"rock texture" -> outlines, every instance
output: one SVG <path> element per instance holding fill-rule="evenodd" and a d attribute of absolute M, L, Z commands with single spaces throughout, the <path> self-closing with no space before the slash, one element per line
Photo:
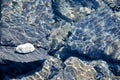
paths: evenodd
<path fill-rule="evenodd" d="M 119 59 L 120 55 L 119 45 L 120 41 L 119 41 L 120 39 L 119 32 L 120 28 L 120 24 L 116 17 L 114 15 L 112 11 L 108 8 L 109 9 L 103 8 L 99 8 L 96 12 L 91 15 L 88 16 L 83 18 L 79 21 L 77 22 L 73 31 L 73 36 L 70 37 L 68 44 L 71 48 L 73 50 L 77 50 L 79 54 L 83 54 L 89 56 L 91 58 L 97 59 L 99 58 L 103 58 L 104 55 L 104 58 L 109 59 L 118 60 L 119 62 L 120 58 Z"/>
<path fill-rule="evenodd" d="M 36 0 L 31 1 L 27 0 L 23 1 L 19 0 L 19 1 L 14 0 L 10 0 L 6 1 L 2 0 L 1 7 L 2 8 L 1 15 L 2 15 L 1 20 L 1 26 L 0 31 L 1 29 L 0 44 L 0 53 L 1 57 L 0 59 L 16 61 L 23 62 L 27 62 L 32 61 L 41 60 L 45 59 L 47 54 L 45 49 L 47 49 L 48 49 L 48 47 L 46 48 L 47 44 L 45 41 L 46 41 L 45 37 L 49 32 L 51 26 L 50 25 L 50 24 L 52 17 L 53 14 L 52 13 L 51 5 L 50 1 L 42 1 Z M 31 43 L 36 46 L 38 43 L 39 42 L 43 43 L 45 45 L 40 47 L 42 48 L 38 48 L 32 53 L 34 54 L 27 54 L 23 55 L 15 53 L 15 47 L 16 47 L 21 44 L 27 43 Z M 45 25 L 44 26 L 44 27 L 41 26 Z M 39 8 L 41 7 L 42 9 Z M 46 25 L 46 29 L 45 27 Z"/>
<path fill-rule="evenodd" d="M 68 59 L 65 61 L 66 68 L 65 66 L 64 73 L 65 80 L 69 80 L 67 79 L 72 80 L 92 80 L 96 79 L 96 72 L 92 66 L 88 65 L 87 65 L 83 62 L 77 58 L 72 57 Z"/>
<path fill-rule="evenodd" d="M 54 78 L 57 74 L 59 78 L 60 76 L 58 75 L 62 75 L 61 70 L 62 72 L 62 61 L 56 58 L 49 56 L 47 60 L 45 61 L 41 70 L 37 69 L 40 70 L 36 72 L 34 71 L 33 70 L 32 75 L 30 74 L 26 74 L 29 76 L 24 77 L 20 76 L 22 77 L 18 77 L 18 79 L 26 80 L 30 80 L 32 77 L 32 80 L 55 80 L 57 79 L 54 79 Z M 59 80 L 58 78 L 57 80 L 58 80 Z M 60 79 L 61 80 L 61 77 Z"/>
<path fill-rule="evenodd" d="M 93 66 L 97 73 L 96 78 L 98 80 L 108 80 L 114 77 L 113 73 L 109 70 L 109 66 L 108 65 L 105 61 L 101 60 L 96 60 L 98 61 L 93 61 L 89 63 L 86 64 Z"/>
<path fill-rule="evenodd" d="M 42 70 L 38 72 L 34 73 L 34 75 L 31 75 L 24 78 L 21 78 L 19 79 L 28 80 L 32 77 L 33 77 L 33 80 L 69 80 L 67 79 L 72 80 L 92 80 L 96 79 L 96 73 L 95 69 L 91 66 L 86 64 L 79 59 L 74 57 L 71 57 L 67 59 L 64 63 L 64 65 L 59 59 L 51 57 L 49 57 L 49 60 L 47 60 L 44 62 Z M 76 64 L 77 63 L 79 64 Z M 40 77 L 37 77 L 38 76 Z"/>
<path fill-rule="evenodd" d="M 0 76 L 0 80 L 120 80 L 120 0 L 0 0 L 0 6 L 1 4 L 0 11 L 1 11 L 0 18 Z M 23 45 L 27 45 L 24 43 L 31 43 L 27 47 L 23 47 Z"/>

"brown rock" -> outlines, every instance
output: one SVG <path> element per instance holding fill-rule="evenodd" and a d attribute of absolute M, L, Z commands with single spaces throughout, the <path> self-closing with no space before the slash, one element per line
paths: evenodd
<path fill-rule="evenodd" d="M 74 77 L 74 79 L 76 79 L 76 80 L 95 80 L 95 77 L 96 77 L 96 72 L 93 67 L 89 65 L 87 65 L 79 59 L 74 57 L 71 57 L 65 61 L 65 63 L 66 64 L 65 71 L 66 73 L 65 74 L 67 76 L 67 74 L 72 74 L 73 77 Z M 71 69 L 71 70 L 70 69 Z M 69 72 L 70 71 L 70 72 Z"/>

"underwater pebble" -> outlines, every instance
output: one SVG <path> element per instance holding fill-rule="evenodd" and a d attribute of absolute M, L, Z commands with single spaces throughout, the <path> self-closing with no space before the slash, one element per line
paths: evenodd
<path fill-rule="evenodd" d="M 16 52 L 21 53 L 26 53 L 33 52 L 35 50 L 34 46 L 30 43 L 27 43 L 19 45 L 16 47 Z"/>

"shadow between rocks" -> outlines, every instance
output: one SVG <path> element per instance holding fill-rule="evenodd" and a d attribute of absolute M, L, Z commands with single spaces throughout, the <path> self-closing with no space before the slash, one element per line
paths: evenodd
<path fill-rule="evenodd" d="M 24 63 L 20 62 L 16 62 L 7 60 L 3 60 L 0 64 L 0 80 L 7 80 L 15 78 L 18 78 L 20 76 L 24 77 L 29 75 L 30 74 L 26 75 L 24 74 L 28 74 L 26 73 L 30 72 L 39 68 L 40 71 L 42 69 L 42 65 L 44 61 L 45 60 L 40 60 L 32 62 Z"/>
<path fill-rule="evenodd" d="M 63 62 L 66 61 L 66 59 L 67 59 L 72 56 L 72 57 L 76 57 L 84 61 L 93 61 L 93 60 L 99 60 L 99 59 L 103 59 L 104 60 L 104 59 L 96 56 L 94 56 L 94 58 L 89 56 L 90 55 L 90 53 L 89 54 L 84 54 L 82 52 L 80 53 L 77 50 L 71 50 L 70 47 L 67 47 L 67 48 L 63 48 L 63 50 L 61 51 L 62 53 L 60 53 L 60 57 Z M 101 55 L 102 55 L 102 54 Z M 101 57 L 102 57 L 102 56 Z"/>
<path fill-rule="evenodd" d="M 64 45 L 64 49 L 63 47 L 62 51 L 60 51 L 60 48 L 52 51 L 52 52 L 48 54 L 55 57 L 57 57 L 59 54 L 59 58 L 61 59 L 61 61 L 65 62 L 68 58 L 72 57 L 76 57 L 82 60 L 83 61 L 92 62 L 90 61 L 101 60 L 106 61 L 108 63 L 110 71 L 115 75 L 118 76 L 120 75 L 120 69 L 119 71 L 120 67 L 120 60 L 118 60 L 112 59 L 112 55 L 109 56 L 104 53 L 104 51 L 96 49 L 89 53 L 85 54 L 81 53 L 81 54 L 76 50 L 71 50 L 70 47 L 65 47 Z M 98 54 L 100 55 L 97 55 Z"/>
<path fill-rule="evenodd" d="M 54 56 L 59 55 L 61 60 L 64 62 L 65 60 L 72 56 L 75 57 L 79 58 L 85 61 L 101 60 L 103 60 L 107 62 L 108 63 L 120 63 L 120 60 L 118 60 L 112 59 L 112 55 L 106 55 L 104 52 L 104 51 L 96 49 L 93 49 L 95 50 L 88 52 L 90 53 L 83 54 L 81 51 L 81 53 L 76 50 L 73 50 L 69 47 L 65 47 L 64 45 L 64 49 L 63 47 L 62 51 L 59 52 L 60 48 L 57 49 L 52 51 L 53 52 L 49 53 L 49 55 Z"/>
<path fill-rule="evenodd" d="M 59 6 L 61 6 L 55 1 L 57 0 L 52 0 L 52 5 L 53 13 L 55 14 L 54 17 L 55 21 L 58 21 L 58 18 L 60 18 L 66 21 L 67 22 L 71 23 L 72 21 L 73 23 L 73 20 L 69 18 L 62 14 L 59 10 Z"/>

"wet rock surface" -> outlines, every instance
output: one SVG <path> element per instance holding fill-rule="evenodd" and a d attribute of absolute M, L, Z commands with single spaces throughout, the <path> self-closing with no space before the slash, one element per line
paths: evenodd
<path fill-rule="evenodd" d="M 1 0 L 0 5 L 1 3 L 0 26 L 0 80 L 120 80 L 120 8 L 120 0 L 10 0 L 4 1 L 6 0 Z M 27 43 L 31 43 L 32 48 L 26 47 L 19 48 L 19 51 L 16 51 L 16 47 L 20 45 Z M 34 51 L 33 49 L 34 46 Z"/>
<path fill-rule="evenodd" d="M 77 22 L 73 31 L 73 35 L 70 38 L 68 42 L 69 47 L 70 46 L 72 50 L 77 50 L 79 54 L 83 54 L 91 58 L 98 59 L 103 58 L 103 55 L 105 59 L 110 60 L 108 59 L 112 60 L 111 59 L 119 61 L 120 60 L 119 56 L 120 57 L 119 46 L 120 40 L 119 42 L 120 36 L 119 37 L 120 33 L 119 35 L 120 24 L 119 21 L 117 19 L 109 8 L 108 9 L 102 8 L 103 9 L 99 9 L 94 13 L 88 16 L 83 18 L 78 22 Z"/>
<path fill-rule="evenodd" d="M 76 80 L 74 79 L 79 80 L 92 80 L 96 79 L 96 72 L 92 66 L 88 65 L 87 65 L 77 58 L 73 57 L 68 58 L 65 62 L 66 68 L 65 66 L 64 73 L 65 80 L 69 80 L 67 79 L 72 80 Z"/>

